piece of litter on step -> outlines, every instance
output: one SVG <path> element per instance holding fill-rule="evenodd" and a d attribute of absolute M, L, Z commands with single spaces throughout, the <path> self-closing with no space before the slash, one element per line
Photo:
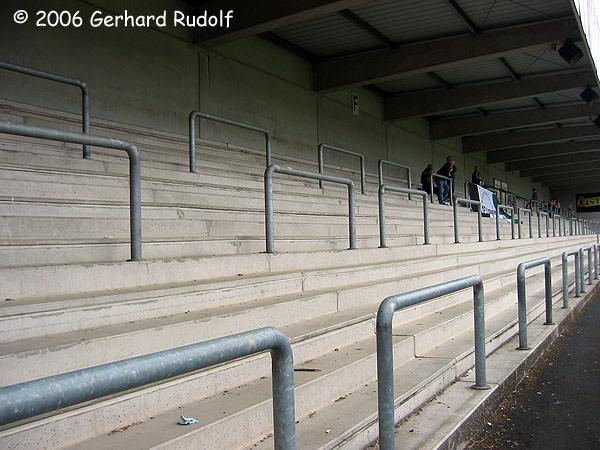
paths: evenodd
<path fill-rule="evenodd" d="M 325 432 L 327 434 L 329 434 L 331 431 L 331 429 L 326 429 Z"/>
<path fill-rule="evenodd" d="M 186 417 L 182 415 L 183 416 L 180 416 L 177 422 L 177 424 L 182 425 L 191 425 L 199 423 L 200 422 L 196 419 L 191 417 Z"/>

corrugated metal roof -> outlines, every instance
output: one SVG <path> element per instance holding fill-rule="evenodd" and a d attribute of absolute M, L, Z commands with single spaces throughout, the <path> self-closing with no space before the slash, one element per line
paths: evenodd
<path fill-rule="evenodd" d="M 457 0 L 458 4 L 476 25 L 484 29 L 511 25 L 533 21 L 556 18 L 573 14 L 568 0 Z"/>
<path fill-rule="evenodd" d="M 374 2 L 367 7 L 354 9 L 353 12 L 373 26 L 393 41 L 399 44 L 443 36 L 455 35 L 469 31 L 462 21 L 444 0 L 388 0 L 379 2 Z"/>
<path fill-rule="evenodd" d="M 529 108 L 537 108 L 538 104 L 531 98 L 525 98 L 523 99 L 514 99 L 497 102 L 493 104 L 485 106 L 485 110 L 489 112 L 497 112 L 511 110 Z"/>
<path fill-rule="evenodd" d="M 582 88 L 574 88 L 576 89 L 571 89 L 553 93 L 549 93 L 537 96 L 544 105 L 550 105 L 559 103 L 572 102 L 582 102 L 580 95 Z"/>
<path fill-rule="evenodd" d="M 515 70 L 515 71 L 521 75 L 537 73 L 582 67 L 589 65 L 589 61 L 585 58 L 580 59 L 575 65 L 570 65 L 562 59 L 557 50 L 550 45 L 543 45 L 534 47 L 518 53 L 509 54 L 505 57 L 507 61 Z"/>
<path fill-rule="evenodd" d="M 465 63 L 458 66 L 437 71 L 437 73 L 450 83 L 453 84 L 459 84 L 487 80 L 497 79 L 507 77 L 508 73 L 506 68 L 501 63 L 498 59 L 489 59 L 470 63 Z"/>
<path fill-rule="evenodd" d="M 275 30 L 275 34 L 318 56 L 324 57 L 363 51 L 383 46 L 381 42 L 348 20 L 338 15 L 333 15 L 302 23 L 293 25 Z"/>

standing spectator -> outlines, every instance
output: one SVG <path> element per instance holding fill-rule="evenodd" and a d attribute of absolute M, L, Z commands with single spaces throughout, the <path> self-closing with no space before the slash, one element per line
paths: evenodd
<path fill-rule="evenodd" d="M 431 176 L 433 172 L 433 169 L 432 164 L 428 164 L 421 174 L 421 180 L 422 190 L 428 193 L 428 194 L 432 192 L 431 180 Z"/>
<path fill-rule="evenodd" d="M 445 179 L 435 178 L 435 185 L 437 189 L 438 200 L 440 204 L 444 204 L 448 201 L 450 188 L 449 181 Z M 451 178 L 452 176 L 453 167 L 455 167 L 454 161 L 451 156 L 448 156 L 446 162 L 437 172 L 437 174 L 447 178 Z"/>
<path fill-rule="evenodd" d="M 532 191 L 531 198 L 528 203 L 526 207 L 531 210 L 533 211 L 533 209 L 534 205 L 537 209 L 538 199 L 538 194 L 535 188 L 533 188 Z"/>
<path fill-rule="evenodd" d="M 484 184 L 483 179 L 479 170 L 478 166 L 474 166 L 473 172 L 472 175 L 472 183 L 476 185 L 480 185 L 483 186 Z"/>

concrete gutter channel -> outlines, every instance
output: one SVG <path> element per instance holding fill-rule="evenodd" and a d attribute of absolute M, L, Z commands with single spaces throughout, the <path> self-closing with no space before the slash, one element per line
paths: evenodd
<path fill-rule="evenodd" d="M 518 335 L 513 336 L 487 357 L 488 379 L 491 389 L 486 391 L 477 391 L 470 389 L 474 379 L 472 369 L 398 425 L 396 429 L 396 448 L 416 450 L 424 449 L 453 450 L 464 448 L 477 433 L 485 428 L 487 420 L 494 415 L 496 409 L 504 398 L 513 391 L 547 348 L 572 324 L 586 305 L 600 293 L 600 283 L 596 283 L 582 298 L 570 298 L 571 305 L 569 310 L 554 308 L 554 320 L 557 325 L 549 326 L 542 325 L 544 317 L 543 310 L 529 325 L 531 351 L 517 351 Z M 554 305 L 557 305 L 555 293 Z"/>

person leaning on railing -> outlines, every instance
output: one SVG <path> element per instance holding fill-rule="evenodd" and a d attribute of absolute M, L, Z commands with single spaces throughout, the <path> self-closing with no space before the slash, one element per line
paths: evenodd
<path fill-rule="evenodd" d="M 422 190 L 428 193 L 432 192 L 431 191 L 431 176 L 433 172 L 433 169 L 432 164 L 428 164 L 421 174 L 421 180 Z"/>
<path fill-rule="evenodd" d="M 444 179 L 436 178 L 434 182 L 437 189 L 438 200 L 440 204 L 445 204 L 449 201 L 450 187 L 448 180 Z M 446 162 L 437 172 L 437 174 L 447 178 L 451 178 L 456 175 L 456 169 L 455 163 L 451 156 L 447 156 Z"/>

